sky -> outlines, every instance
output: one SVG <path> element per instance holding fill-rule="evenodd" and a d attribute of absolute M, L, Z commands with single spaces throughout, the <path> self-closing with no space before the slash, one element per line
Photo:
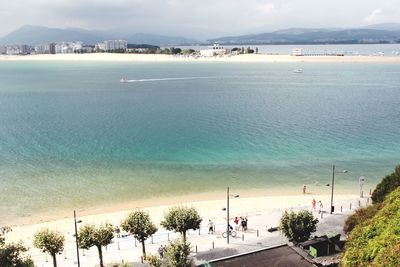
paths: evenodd
<path fill-rule="evenodd" d="M 280 29 L 298 27 L 316 28 L 321 27 L 357 27 L 381 23 L 400 22 L 400 0 L 395 0 L 2 0 L 0 11 L 0 37 L 24 25 L 44 26 L 58 28 L 65 28 L 69 27 L 100 30 L 105 29 L 121 29 L 139 33 L 150 33 L 190 37 L 202 40 L 209 38 L 224 36 L 267 32 Z"/>

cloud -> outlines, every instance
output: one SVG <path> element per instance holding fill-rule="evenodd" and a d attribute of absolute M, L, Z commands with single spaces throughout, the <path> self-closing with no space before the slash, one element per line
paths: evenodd
<path fill-rule="evenodd" d="M 381 22 L 386 19 L 385 18 L 384 10 L 383 8 L 380 8 L 373 10 L 364 20 L 365 23 L 377 23 Z"/>
<path fill-rule="evenodd" d="M 154 33 L 169 35 L 184 36 L 204 39 L 226 35 L 250 34 L 292 27 L 353 27 L 365 23 L 388 21 L 396 22 L 400 21 L 400 7 L 397 0 L 351 0 L 350 4 L 348 0 L 324 1 L 316 0 L 191 0 L 58 0 L 8 0 L 6 5 L 2 5 L 0 9 L 0 36 L 10 32 L 26 24 L 61 28 L 72 27 L 79 27 L 98 30 L 107 29 L 127 29 L 131 32 Z"/>

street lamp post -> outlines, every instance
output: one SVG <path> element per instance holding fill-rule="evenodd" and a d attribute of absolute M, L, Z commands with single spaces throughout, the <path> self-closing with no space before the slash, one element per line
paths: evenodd
<path fill-rule="evenodd" d="M 77 224 L 77 223 L 81 223 L 83 221 L 79 220 L 77 222 L 76 217 L 76 212 L 74 209 L 74 217 L 75 233 L 76 248 L 77 254 L 77 261 L 78 267 L 80 267 L 79 249 L 78 242 Z"/>
<path fill-rule="evenodd" d="M 231 196 L 229 192 L 229 187 L 227 187 L 227 209 L 226 207 L 227 215 L 227 219 L 226 217 L 227 221 L 227 244 L 229 244 L 230 229 L 229 218 L 229 204 L 230 196 Z M 237 198 L 240 196 L 238 195 L 231 195 L 235 198 Z"/>
<path fill-rule="evenodd" d="M 334 213 L 333 212 L 334 207 L 333 204 L 333 199 L 334 187 L 335 171 L 335 165 L 333 165 L 332 173 L 332 177 L 331 192 L 331 197 L 330 214 Z M 338 172 L 341 173 L 345 173 L 349 172 L 346 170 L 341 171 L 343 172 Z"/>
<path fill-rule="evenodd" d="M 230 232 L 229 225 L 229 187 L 227 187 L 227 244 L 229 244 L 229 230 Z"/>

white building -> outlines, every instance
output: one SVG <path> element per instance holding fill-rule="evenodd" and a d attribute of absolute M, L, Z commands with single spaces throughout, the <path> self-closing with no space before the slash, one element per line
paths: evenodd
<path fill-rule="evenodd" d="M 19 46 L 7 46 L 6 49 L 6 54 L 9 55 L 17 55 L 21 54 L 21 50 Z"/>
<path fill-rule="evenodd" d="M 97 43 L 95 47 L 96 51 L 105 51 L 122 50 L 126 51 L 128 43 L 127 41 L 123 40 L 107 40 L 101 43 Z"/>
<path fill-rule="evenodd" d="M 50 44 L 44 44 L 36 46 L 35 45 L 35 50 L 37 54 L 50 54 Z"/>
<path fill-rule="evenodd" d="M 219 45 L 220 44 L 215 43 L 213 46 L 208 49 L 200 50 L 201 57 L 202 56 L 206 57 L 219 56 L 224 55 L 228 52 L 227 51 L 224 47 Z"/>
<path fill-rule="evenodd" d="M 55 46 L 55 53 L 58 54 L 67 54 L 74 53 L 82 49 L 82 42 L 60 42 L 62 43 L 57 43 Z"/>
<path fill-rule="evenodd" d="M 303 52 L 302 48 L 293 48 L 292 51 L 292 56 L 303 56 Z"/>

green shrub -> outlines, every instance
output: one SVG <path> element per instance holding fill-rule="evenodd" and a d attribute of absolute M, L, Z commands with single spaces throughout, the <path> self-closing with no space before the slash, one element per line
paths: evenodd
<path fill-rule="evenodd" d="M 166 256 L 167 262 L 170 264 L 167 266 L 182 267 L 190 266 L 190 262 L 189 262 L 188 258 L 191 252 L 190 244 L 185 241 L 186 240 L 182 238 L 170 243 L 171 244 L 167 247 Z"/>
<path fill-rule="evenodd" d="M 400 188 L 398 188 L 388 195 L 383 203 L 381 208 L 372 219 L 366 221 L 356 226 L 351 233 L 347 242 L 345 252 L 342 261 L 342 266 L 387 266 L 391 267 L 400 266 Z"/>
<path fill-rule="evenodd" d="M 149 266 L 152 267 L 161 267 L 162 265 L 162 261 L 159 256 L 151 254 L 148 254 L 146 257 L 146 262 L 148 262 Z"/>
<path fill-rule="evenodd" d="M 385 196 L 400 186 L 400 165 L 396 166 L 395 170 L 392 174 L 388 175 L 382 179 L 382 181 L 378 184 L 373 192 L 371 197 L 374 203 L 379 203 L 384 201 Z"/>
<path fill-rule="evenodd" d="M 297 243 L 302 242 L 308 240 L 312 232 L 316 232 L 316 226 L 318 222 L 318 219 L 314 218 L 313 214 L 307 210 L 303 210 L 296 213 L 292 211 L 291 212 L 285 211 L 281 218 L 280 223 L 280 228 L 290 242 Z"/>
<path fill-rule="evenodd" d="M 348 234 L 358 225 L 372 218 L 378 212 L 381 205 L 379 204 L 373 204 L 375 205 L 368 206 L 364 208 L 360 208 L 356 210 L 354 214 L 348 217 L 345 222 L 344 229 L 343 229 L 346 234 Z"/>

